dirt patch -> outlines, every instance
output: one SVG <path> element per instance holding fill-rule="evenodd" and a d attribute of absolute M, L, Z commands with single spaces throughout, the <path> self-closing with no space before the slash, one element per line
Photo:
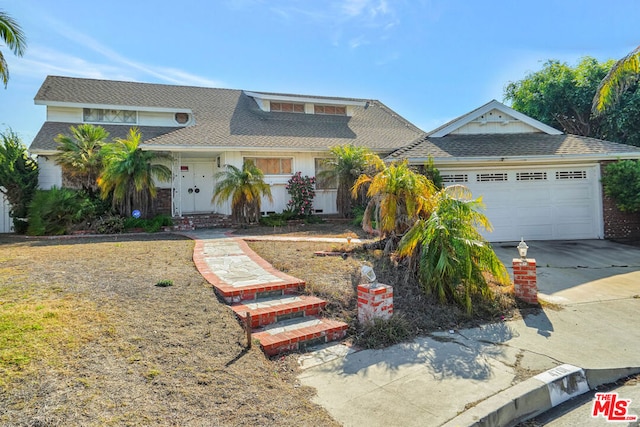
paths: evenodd
<path fill-rule="evenodd" d="M 474 305 L 475 312 L 471 317 L 456 305 L 442 305 L 432 296 L 425 295 L 414 278 L 406 274 L 406 270 L 387 261 L 380 251 L 361 251 L 362 244 L 273 241 L 249 241 L 249 246 L 275 267 L 307 282 L 307 292 L 328 300 L 327 315 L 351 323 L 350 335 L 353 337 L 362 332 L 357 323 L 357 285 L 360 280 L 360 270 L 363 264 L 373 266 L 379 282 L 393 286 L 394 298 L 394 314 L 403 317 L 409 329 L 408 339 L 435 331 L 466 328 L 490 322 L 509 320 L 519 316 L 520 312 L 515 302 L 513 286 L 502 286 L 492 282 L 490 286 L 496 296 L 495 300 L 487 302 L 476 301 Z M 318 237 L 355 236 L 372 241 L 359 227 L 347 223 L 327 224 L 308 225 L 306 229 L 287 232 L 283 230 L 280 234 Z M 261 235 L 270 233 L 268 226 L 242 230 L 236 233 L 242 235 Z M 347 258 L 315 256 L 318 251 L 340 252 L 349 254 Z"/>
<path fill-rule="evenodd" d="M 0 240 L 0 304 L 20 300 L 25 295 L 36 305 L 47 299 L 56 298 L 77 301 L 78 311 L 90 307 L 95 315 L 85 321 L 86 331 L 66 331 L 70 335 L 81 334 L 84 338 L 77 348 L 60 351 L 56 363 L 47 363 L 47 359 L 31 361 L 32 371 L 25 375 L 12 377 L 10 383 L 0 388 L 0 425 L 44 425 L 171 425 L 190 426 L 213 425 L 337 425 L 324 410 L 310 401 L 312 390 L 297 385 L 290 365 L 268 361 L 258 347 L 246 352 L 243 331 L 229 308 L 217 300 L 211 288 L 198 273 L 192 262 L 193 242 L 174 235 L 152 235 L 54 240 L 28 240 L 3 236 Z M 160 280 L 172 280 L 174 285 L 166 287 L 155 286 Z"/>

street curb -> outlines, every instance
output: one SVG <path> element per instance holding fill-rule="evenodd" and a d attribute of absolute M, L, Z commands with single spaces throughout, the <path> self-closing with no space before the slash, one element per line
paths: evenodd
<path fill-rule="evenodd" d="M 510 427 L 539 415 L 563 402 L 554 402 L 554 384 L 559 384 L 559 388 L 565 388 L 567 383 L 575 385 L 582 379 L 588 387 L 585 391 L 583 387 L 580 393 L 572 395 L 564 400 L 568 400 L 604 384 L 612 383 L 620 379 L 640 372 L 640 367 L 596 369 L 583 369 L 567 365 L 563 365 L 553 369 L 517 384 L 492 396 L 447 422 L 441 427 Z M 573 368 L 570 373 L 556 378 L 553 383 L 540 379 L 550 372 L 563 367 Z"/>

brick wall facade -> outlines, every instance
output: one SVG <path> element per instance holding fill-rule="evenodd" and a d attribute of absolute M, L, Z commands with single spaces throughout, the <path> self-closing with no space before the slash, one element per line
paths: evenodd
<path fill-rule="evenodd" d="M 151 212 L 152 216 L 162 214 L 168 215 L 172 216 L 171 197 L 171 189 L 160 188 L 157 192 L 157 197 L 153 200 L 152 205 Z"/>
<path fill-rule="evenodd" d="M 615 203 L 612 198 L 606 195 L 602 188 L 603 200 L 603 209 L 604 237 L 607 239 L 619 239 L 623 240 L 640 239 L 640 213 L 628 213 L 622 212 L 617 208 Z M 605 168 L 607 164 L 612 163 L 612 161 L 600 162 L 601 174 L 603 177 L 605 174 Z"/>

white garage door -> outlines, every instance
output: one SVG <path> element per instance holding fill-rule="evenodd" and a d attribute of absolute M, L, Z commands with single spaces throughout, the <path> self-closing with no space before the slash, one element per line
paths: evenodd
<path fill-rule="evenodd" d="M 467 171 L 454 171 L 440 170 L 446 186 L 456 183 L 466 185 L 476 197 L 482 196 L 486 208 L 485 213 L 494 227 L 494 232 L 484 234 L 489 241 L 518 241 L 522 236 L 526 240 L 552 240 L 601 238 L 601 206 L 599 186 L 599 177 L 595 166 L 581 167 L 509 169 L 491 169 Z"/>

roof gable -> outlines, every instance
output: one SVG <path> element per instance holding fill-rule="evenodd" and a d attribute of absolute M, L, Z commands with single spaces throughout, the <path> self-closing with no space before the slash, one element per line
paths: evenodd
<path fill-rule="evenodd" d="M 486 104 L 439 127 L 428 134 L 431 137 L 443 137 L 452 134 L 494 134 L 517 133 L 543 133 L 551 135 L 560 135 L 562 132 L 515 110 L 501 103 L 494 99 Z"/>

